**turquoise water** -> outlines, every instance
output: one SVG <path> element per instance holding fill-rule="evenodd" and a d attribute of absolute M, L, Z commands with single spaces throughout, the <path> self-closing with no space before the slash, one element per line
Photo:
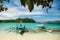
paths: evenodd
<path fill-rule="evenodd" d="M 51 30 L 56 29 L 60 29 L 60 24 L 45 24 L 43 25 L 47 28 L 45 29 L 53 29 Z"/>
<path fill-rule="evenodd" d="M 14 27 L 16 28 L 18 26 L 19 28 L 21 23 L 0 23 L 0 29 L 2 29 Z M 22 23 L 22 27 L 26 26 L 24 27 L 31 29 L 36 29 L 37 28 L 37 24 L 35 23 Z"/>
<path fill-rule="evenodd" d="M 20 23 L 0 23 L 0 30 L 6 28 L 15 27 L 16 29 L 17 26 L 20 27 Z M 24 27 L 24 24 L 26 28 L 33 29 L 37 29 L 38 28 L 38 24 L 39 26 L 40 24 L 34 23 L 22 23 L 22 27 Z M 43 26 L 47 28 L 45 29 L 60 29 L 60 24 L 43 24 L 41 25 L 45 25 Z"/>

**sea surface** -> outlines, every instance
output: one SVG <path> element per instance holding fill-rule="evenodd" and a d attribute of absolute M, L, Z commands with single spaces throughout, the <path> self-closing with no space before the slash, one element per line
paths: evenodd
<path fill-rule="evenodd" d="M 43 24 L 31 23 L 0 23 L 0 30 L 10 28 L 23 27 L 25 26 L 26 28 L 31 29 L 38 29 L 38 26 L 43 26 L 47 29 L 60 29 L 60 24 Z"/>

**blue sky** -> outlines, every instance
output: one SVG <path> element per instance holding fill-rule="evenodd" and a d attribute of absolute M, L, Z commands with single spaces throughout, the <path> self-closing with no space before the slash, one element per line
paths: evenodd
<path fill-rule="evenodd" d="M 5 2 L 4 3 L 4 7 L 8 7 L 8 10 L 3 12 L 0 12 L 0 20 L 5 19 L 3 20 L 7 19 L 11 19 L 22 18 L 32 18 L 36 21 L 42 22 L 47 21 L 60 20 L 60 7 L 59 3 L 60 5 L 60 0 L 54 0 L 53 4 L 51 9 L 47 10 L 49 11 L 47 14 L 46 10 L 41 8 L 41 6 L 38 6 L 38 8 L 35 4 L 34 10 L 31 12 L 29 12 L 27 4 L 26 7 L 21 6 L 21 2 L 20 4 L 19 0 L 13 0 L 15 1 L 11 0 L 10 1 L 9 3 Z"/>

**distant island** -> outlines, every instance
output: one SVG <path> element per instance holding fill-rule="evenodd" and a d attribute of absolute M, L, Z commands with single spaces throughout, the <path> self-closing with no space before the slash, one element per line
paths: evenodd
<path fill-rule="evenodd" d="M 8 20 L 0 20 L 0 23 L 22 23 L 20 22 L 25 23 L 35 23 L 35 20 L 27 18 L 22 18 L 24 19 L 20 18 L 16 18 L 18 19 Z"/>
<path fill-rule="evenodd" d="M 59 25 L 60 21 L 60 20 L 55 20 L 57 21 L 50 21 L 44 22 L 45 24 L 52 23 L 50 24 L 54 23 L 58 23 Z"/>

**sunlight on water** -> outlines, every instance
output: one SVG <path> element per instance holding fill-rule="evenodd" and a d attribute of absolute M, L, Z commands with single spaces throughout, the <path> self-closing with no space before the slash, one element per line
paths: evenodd
<path fill-rule="evenodd" d="M 38 27 L 39 26 L 43 26 L 47 28 L 45 29 L 60 29 L 60 24 L 43 24 L 31 23 L 22 23 L 22 27 L 26 26 L 24 27 L 31 29 L 37 29 Z M 21 23 L 0 23 L 0 30 L 3 29 L 12 27 L 16 28 L 18 26 L 19 28 Z"/>

